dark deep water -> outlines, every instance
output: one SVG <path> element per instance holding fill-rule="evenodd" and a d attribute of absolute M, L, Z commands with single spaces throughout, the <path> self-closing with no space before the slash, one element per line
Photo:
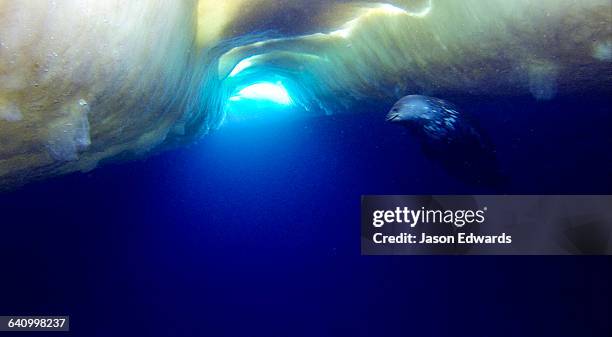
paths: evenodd
<path fill-rule="evenodd" d="M 612 311 L 612 271 L 609 257 L 384 257 L 360 256 L 360 195 L 370 194 L 490 193 L 457 182 L 421 155 L 419 148 L 403 128 L 383 123 L 386 110 L 325 117 L 293 116 L 290 111 L 230 124 L 192 146 L 156 155 L 141 161 L 106 166 L 86 174 L 76 174 L 30 185 L 10 193 L 0 194 L 1 229 L 0 240 L 0 314 L 71 314 L 71 336 L 310 336 L 610 336 Z M 455 103 L 472 112 L 497 145 L 501 165 L 512 178 L 507 194 L 612 194 L 612 117 L 609 100 L 575 97 L 537 104 L 531 99 L 485 99 Z"/>

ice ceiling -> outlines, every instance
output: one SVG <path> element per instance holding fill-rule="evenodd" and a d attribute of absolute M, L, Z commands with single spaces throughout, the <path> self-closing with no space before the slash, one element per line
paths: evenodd
<path fill-rule="evenodd" d="M 0 0 L 0 189 L 36 179 L 73 171 L 94 169 L 101 162 L 142 155 L 200 137 L 221 125 L 231 103 L 258 100 L 277 105 L 294 105 L 311 114 L 349 113 L 365 100 L 391 100 L 410 93 L 437 95 L 531 95 L 539 101 L 583 91 L 609 93 L 611 87 L 612 11 L 610 0 L 399 0 L 395 1 L 303 0 L 137 0 L 107 1 L 99 0 L 25 1 Z"/>

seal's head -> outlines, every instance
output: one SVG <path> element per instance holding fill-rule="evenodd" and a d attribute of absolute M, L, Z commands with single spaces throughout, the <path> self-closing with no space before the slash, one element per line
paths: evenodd
<path fill-rule="evenodd" d="M 404 97 L 397 102 L 395 104 L 388 113 L 386 117 L 386 122 L 397 123 L 408 123 L 432 119 L 432 116 L 435 112 L 433 108 L 435 108 L 428 97 L 419 95 L 410 95 Z"/>

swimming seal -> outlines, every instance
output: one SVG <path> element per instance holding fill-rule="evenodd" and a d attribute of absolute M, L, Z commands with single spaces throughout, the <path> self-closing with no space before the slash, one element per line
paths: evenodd
<path fill-rule="evenodd" d="M 469 184 L 488 187 L 498 187 L 503 180 L 499 172 L 496 151 L 491 141 L 469 117 L 463 113 L 452 103 L 436 98 L 419 95 L 410 95 L 402 98 L 395 104 L 386 116 L 386 121 L 404 126 L 419 140 L 424 154 L 431 160 L 437 162 L 446 170 L 448 174 Z"/>

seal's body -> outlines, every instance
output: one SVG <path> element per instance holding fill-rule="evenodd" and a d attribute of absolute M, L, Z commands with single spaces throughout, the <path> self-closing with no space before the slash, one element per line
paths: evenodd
<path fill-rule="evenodd" d="M 424 153 L 428 158 L 441 164 L 449 174 L 469 184 L 491 187 L 499 187 L 501 182 L 495 150 L 490 140 L 468 116 L 458 110 L 456 106 L 446 101 L 436 98 L 418 95 L 410 95 L 402 98 L 395 104 L 387 115 L 388 122 L 400 124 L 411 130 L 412 134 L 418 138 Z"/>

